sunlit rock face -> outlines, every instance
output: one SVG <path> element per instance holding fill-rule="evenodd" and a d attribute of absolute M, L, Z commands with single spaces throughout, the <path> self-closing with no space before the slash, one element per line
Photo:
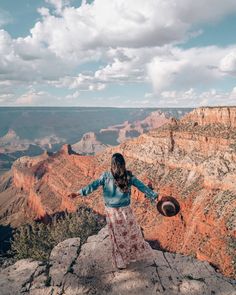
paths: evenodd
<path fill-rule="evenodd" d="M 231 128 L 236 128 L 236 108 L 234 107 L 221 107 L 217 108 L 213 107 L 204 107 L 196 109 L 195 110 L 188 114 L 187 114 L 183 120 L 185 122 L 192 121 L 196 122 L 200 125 L 218 124 Z"/>
<path fill-rule="evenodd" d="M 110 158 L 114 152 L 120 152 L 125 156 L 127 168 L 131 169 L 136 176 L 145 182 L 152 181 L 154 189 L 161 195 L 173 195 L 181 205 L 181 212 L 176 216 L 169 218 L 161 216 L 156 209 L 143 194 L 133 187 L 131 205 L 139 223 L 143 229 L 145 238 L 152 241 L 168 251 L 191 255 L 202 260 L 207 260 L 227 276 L 235 276 L 236 203 L 236 128 L 235 123 L 236 111 L 235 107 L 225 108 L 198 108 L 178 121 L 173 118 L 170 122 L 132 139 L 127 140 L 115 147 L 109 147 L 93 156 L 83 156 L 74 152 L 69 145 L 64 145 L 59 152 L 51 155 L 45 154 L 34 158 L 24 157 L 15 162 L 10 173 L 0 180 L 0 213 L 1 223 L 5 224 L 9 222 L 14 226 L 34 218 L 44 219 L 47 215 L 66 210 L 75 211 L 77 205 L 83 203 L 104 215 L 104 206 L 101 188 L 86 197 L 79 197 L 74 201 L 67 198 L 68 194 L 82 187 L 98 177 L 105 170 L 110 170 Z"/>

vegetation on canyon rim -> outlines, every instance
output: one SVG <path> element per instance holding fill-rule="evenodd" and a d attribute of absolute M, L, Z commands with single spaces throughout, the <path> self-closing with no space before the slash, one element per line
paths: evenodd
<path fill-rule="evenodd" d="M 41 222 L 34 221 L 30 224 L 26 224 L 16 229 L 11 242 L 11 248 L 9 252 L 13 257 L 14 261 L 25 258 L 30 258 L 37 260 L 47 261 L 51 251 L 55 245 L 69 238 L 78 237 L 81 239 L 81 245 L 85 242 L 89 236 L 97 233 L 105 224 L 105 220 L 102 216 L 95 213 L 89 208 L 80 205 L 76 212 L 70 213 L 66 212 L 63 216 L 58 217 L 54 216 L 50 223 L 46 224 Z"/>

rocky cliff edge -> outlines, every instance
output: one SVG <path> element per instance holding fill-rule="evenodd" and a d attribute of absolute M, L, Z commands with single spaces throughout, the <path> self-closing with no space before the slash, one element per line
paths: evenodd
<path fill-rule="evenodd" d="M 74 238 L 68 239 L 58 244 L 51 252 L 49 265 L 44 264 L 43 262 L 26 259 L 20 260 L 14 264 L 0 271 L 0 289 L 2 295 L 16 295 L 20 294 L 43 295 L 77 295 L 81 294 L 96 295 L 108 294 L 115 295 L 122 294 L 137 295 L 141 294 L 150 295 L 156 294 L 175 295 L 236 295 L 235 287 L 236 281 L 225 277 L 213 269 L 207 261 L 202 262 L 196 259 L 191 256 L 187 256 L 154 250 L 155 256 L 154 260 L 147 261 L 133 262 L 124 270 L 118 270 L 113 267 L 112 260 L 111 244 L 107 229 L 107 225 L 96 235 L 90 236 L 85 244 L 81 246 L 79 238 Z"/>

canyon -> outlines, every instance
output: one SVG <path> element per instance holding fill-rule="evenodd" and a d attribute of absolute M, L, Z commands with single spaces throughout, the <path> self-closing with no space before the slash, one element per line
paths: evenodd
<path fill-rule="evenodd" d="M 79 204 L 85 204 L 100 214 L 104 214 L 104 206 L 101 188 L 86 197 L 81 196 L 74 200 L 67 198 L 68 194 L 79 189 L 100 176 L 103 171 L 110 169 L 110 160 L 113 153 L 120 152 L 124 155 L 128 169 L 145 183 L 152 182 L 154 189 L 161 196 L 170 195 L 176 198 L 180 204 L 181 210 L 179 214 L 170 218 L 162 216 L 144 195 L 132 186 L 132 200 L 131 204 L 138 222 L 142 228 L 146 240 L 158 249 L 181 254 L 191 255 L 198 259 L 207 261 L 226 276 L 235 277 L 236 271 L 236 181 L 236 107 L 228 107 L 208 108 L 197 108 L 179 120 L 171 119 L 164 125 L 150 130 L 137 137 L 126 140 L 117 146 L 105 148 L 94 155 L 82 155 L 73 150 L 72 146 L 65 143 L 57 153 L 47 153 L 33 157 L 21 157 L 14 162 L 11 169 L 0 178 L 0 221 L 2 225 L 9 225 L 16 227 L 33 219 L 40 220 L 46 222 L 51 215 L 65 210 L 74 211 Z"/>
<path fill-rule="evenodd" d="M 42 154 L 45 151 L 55 152 L 59 150 L 64 143 L 70 143 L 75 151 L 84 155 L 89 154 L 93 154 L 109 146 L 115 146 L 127 139 L 135 137 L 149 130 L 160 126 L 168 121 L 170 117 L 174 117 L 178 118 L 189 112 L 192 109 L 157 109 L 159 110 L 137 108 L 133 109 L 101 108 L 37 108 L 30 109 L 28 108 L 0 108 L 0 175 L 9 170 L 13 162 L 17 159 L 23 156 L 34 156 Z"/>
<path fill-rule="evenodd" d="M 142 120 L 136 120 L 133 122 L 125 121 L 124 123 L 110 126 L 106 128 L 100 130 L 97 133 L 93 132 L 89 132 L 83 135 L 82 139 L 78 142 L 72 145 L 73 150 L 81 154 L 94 154 L 101 151 L 109 146 L 114 146 L 127 140 L 138 136 L 152 129 L 157 128 L 169 122 L 171 118 L 169 113 L 165 113 L 158 110 L 150 113 L 147 117 Z"/>

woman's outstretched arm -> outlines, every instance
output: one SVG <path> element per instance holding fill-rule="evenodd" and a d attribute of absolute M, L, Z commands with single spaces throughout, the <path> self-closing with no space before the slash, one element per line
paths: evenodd
<path fill-rule="evenodd" d="M 69 196 L 73 198 L 79 195 L 86 196 L 91 193 L 95 190 L 101 185 L 105 184 L 104 183 L 105 172 L 103 172 L 99 178 L 93 181 L 86 186 L 83 187 L 77 191 L 76 191 L 69 195 Z"/>
<path fill-rule="evenodd" d="M 146 195 L 149 199 L 153 200 L 158 198 L 158 193 L 157 193 L 150 188 L 146 185 L 140 180 L 137 178 L 135 177 L 137 176 L 132 175 L 131 180 L 131 184 L 138 188 L 138 189 Z"/>
<path fill-rule="evenodd" d="M 91 193 L 99 187 L 99 186 L 104 184 L 104 180 L 105 172 L 103 172 L 99 178 L 93 181 L 86 186 L 82 188 L 78 191 L 76 192 L 83 196 L 86 196 Z"/>

